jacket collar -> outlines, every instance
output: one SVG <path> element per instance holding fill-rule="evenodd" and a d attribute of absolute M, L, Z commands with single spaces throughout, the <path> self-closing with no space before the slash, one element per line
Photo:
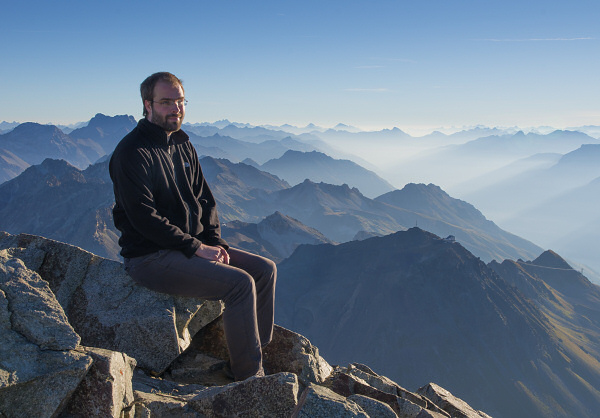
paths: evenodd
<path fill-rule="evenodd" d="M 138 127 L 148 139 L 155 143 L 159 145 L 166 146 L 168 143 L 166 132 L 159 126 L 149 121 L 145 118 L 138 121 Z M 174 144 L 181 144 L 189 141 L 189 136 L 182 130 L 171 133 L 171 139 Z"/>

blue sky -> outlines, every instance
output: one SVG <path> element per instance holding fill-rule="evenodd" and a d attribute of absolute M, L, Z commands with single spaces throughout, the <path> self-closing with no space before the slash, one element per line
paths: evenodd
<path fill-rule="evenodd" d="M 494 1 L 381 0 L 365 1 L 175 1 L 24 1 L 3 3 L 0 30 L 0 120 L 66 124 L 90 119 L 96 113 L 142 115 L 138 84 L 153 71 L 171 71 L 183 79 L 189 103 L 186 122 L 228 120 L 258 124 L 293 124 L 301 127 L 311 122 L 328 127 L 341 122 L 367 129 L 399 127 L 409 132 L 443 127 L 482 124 L 490 126 L 576 126 L 600 123 L 600 1 Z"/>

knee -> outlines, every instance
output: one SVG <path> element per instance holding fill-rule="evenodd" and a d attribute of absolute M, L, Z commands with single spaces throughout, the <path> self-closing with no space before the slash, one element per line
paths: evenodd
<path fill-rule="evenodd" d="M 263 272 L 262 277 L 272 286 L 274 286 L 276 282 L 277 278 L 277 267 L 275 263 L 271 260 L 265 258 L 264 261 L 262 270 Z"/>
<path fill-rule="evenodd" d="M 254 281 L 252 277 L 248 274 L 240 273 L 236 278 L 232 287 L 224 301 L 227 305 L 227 303 L 231 303 L 238 300 L 242 300 L 251 297 L 256 297 L 256 290 Z"/>

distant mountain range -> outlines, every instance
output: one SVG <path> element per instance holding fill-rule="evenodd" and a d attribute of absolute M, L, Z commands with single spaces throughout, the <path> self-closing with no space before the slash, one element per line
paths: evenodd
<path fill-rule="evenodd" d="M 594 417 L 600 401 L 600 359 L 596 317 L 600 311 L 600 290 L 561 261 L 560 267 L 545 253 L 530 264 L 519 262 L 503 262 L 548 272 L 554 276 L 538 276 L 539 287 L 529 286 L 530 279 L 514 273 L 508 283 L 458 243 L 444 240 L 417 227 L 387 236 L 336 245 L 301 246 L 278 266 L 279 274 L 276 320 L 282 326 L 297 330 L 318 345 L 323 355 L 340 365 L 356 359 L 372 365 L 375 371 L 415 387 L 424 379 L 440 382 L 476 408 L 484 406 L 492 416 L 513 417 Z M 551 307 L 556 299 L 562 304 L 547 309 L 538 307 L 540 298 Z M 350 339 L 350 335 L 362 335 L 360 340 Z M 546 300 L 546 293 L 552 294 L 554 299 Z M 578 316 L 570 317 L 573 309 L 577 310 Z"/>
<path fill-rule="evenodd" d="M 513 162 L 536 154 L 551 153 L 564 154 L 575 150 L 585 144 L 600 144 L 600 141 L 581 132 L 567 131 L 555 131 L 546 135 L 531 133 L 527 134 L 520 132 L 509 135 L 494 135 L 473 140 L 464 143 L 428 148 L 412 155 L 407 159 L 402 160 L 402 164 L 391 165 L 382 174 L 388 178 L 393 179 L 399 178 L 411 181 L 418 178 L 422 182 L 431 182 L 439 185 L 449 191 L 459 190 L 464 193 L 468 192 L 465 183 L 479 179 L 483 175 L 501 168 Z"/>
<path fill-rule="evenodd" d="M 118 141 L 138 123 L 130 116 L 121 116 L 109 117 L 98 113 L 86 126 L 72 130 L 68 135 L 54 125 L 43 125 L 35 123 L 24 123 L 16 126 L 8 132 L 0 135 L 0 153 L 3 157 L 0 163 L 0 180 L 5 181 L 13 178 L 29 166 L 39 164 L 47 158 L 62 159 L 79 168 L 84 169 L 102 157 L 111 152 Z"/>
<path fill-rule="evenodd" d="M 416 138 L 397 128 L 366 132 L 341 124 L 330 130 L 311 125 L 298 129 L 290 126 L 260 127 L 224 120 L 213 123 L 184 124 L 200 155 L 240 162 L 278 176 L 294 186 L 308 178 L 314 184 L 347 185 L 371 199 L 409 184 L 432 183 L 474 205 L 503 228 L 585 264 L 584 268 L 600 270 L 599 257 L 591 250 L 593 237 L 600 234 L 599 222 L 577 210 L 592 207 L 593 194 L 586 196 L 587 183 L 597 171 L 593 149 L 600 141 L 583 133 L 594 134 L 600 127 L 581 127 L 581 132 L 560 131 L 544 128 L 536 132 L 524 133 L 515 128 L 490 128 L 478 126 L 448 135 L 438 132 Z M 104 161 L 112 148 L 136 123 L 133 117 L 124 115 L 111 117 L 97 113 L 89 122 L 64 128 L 68 134 L 51 125 L 3 123 L 0 128 L 11 131 L 0 135 L 0 181 L 10 180 L 31 165 L 39 164 L 47 157 L 64 159 L 82 170 L 95 161 Z M 328 239 L 344 241 L 357 234 L 385 234 L 417 224 L 430 227 L 430 219 L 393 219 L 398 213 L 364 221 L 372 213 L 368 211 L 363 215 L 340 212 L 337 219 L 333 213 L 322 212 L 322 221 L 310 221 L 308 213 L 291 215 L 312 227 L 319 228 L 325 220 L 344 225 L 343 217 L 355 225 L 342 234 L 327 232 Z M 224 219 L 258 222 L 279 209 L 273 200 L 277 195 L 268 197 L 260 189 L 242 196 L 233 189 L 248 187 L 221 183 Z M 491 251 L 486 257 L 513 257 L 504 251 Z M 434 231 L 442 235 L 452 232 L 440 223 Z M 474 238 L 462 242 L 468 246 L 480 240 Z M 237 204 L 238 197 L 251 207 Z M 330 204 L 324 203 L 321 210 L 327 211 Z"/>
<path fill-rule="evenodd" d="M 436 186 L 412 185 L 383 197 L 383 201 L 368 199 L 356 188 L 306 181 L 293 187 L 273 175 L 248 165 L 204 157 L 201 161 L 204 173 L 218 202 L 221 220 L 226 223 L 234 221 L 257 223 L 277 212 L 283 214 L 290 225 L 295 224 L 289 231 L 290 248 L 307 241 L 296 233 L 299 222 L 325 236 L 316 241 L 346 242 L 353 239 L 360 233 L 384 235 L 408 228 L 415 224 L 444 236 L 452 234 L 468 248 L 486 261 L 523 258 L 531 258 L 541 252 L 540 248 L 525 240 L 504 231 L 486 219 L 474 208 L 464 202 L 453 199 Z M 31 167 L 14 179 L 0 185 L 0 229 L 12 233 L 25 232 L 73 243 L 100 255 L 118 259 L 118 233 L 112 224 L 111 211 L 114 199 L 106 161 L 95 164 L 83 171 L 63 161 L 46 160 L 40 165 Z M 410 210 L 402 207 L 408 194 L 421 205 L 410 204 Z M 282 239 L 271 234 L 263 235 L 262 239 L 275 239 L 274 246 L 281 245 Z M 278 259 L 289 254 L 269 252 Z M 459 222 L 461 212 L 466 217 Z"/>
<path fill-rule="evenodd" d="M 89 140 L 76 140 L 65 134 L 55 126 L 32 123 L 26 123 L 18 126 L 11 131 L 0 136 L 0 148 L 11 152 L 30 165 L 39 164 L 46 158 L 64 159 L 81 168 L 85 167 L 105 154 L 99 145 Z"/>

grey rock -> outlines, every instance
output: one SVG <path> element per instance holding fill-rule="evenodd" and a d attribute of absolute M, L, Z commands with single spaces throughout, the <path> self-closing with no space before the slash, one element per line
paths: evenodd
<path fill-rule="evenodd" d="M 74 350 L 57 350 L 43 349 L 25 336 L 12 328 L 11 320 L 13 306 L 5 291 L 0 290 L 0 360 L 0 417 L 51 417 L 56 415 L 63 407 L 87 372 L 92 362 L 91 357 L 82 352 Z M 44 335 L 52 335 L 52 341 L 70 341 L 73 331 L 59 324 L 54 332 L 49 332 Z M 67 332 L 66 336 L 58 335 L 61 330 Z"/>
<path fill-rule="evenodd" d="M 442 409 L 450 414 L 452 418 L 492 418 L 484 412 L 474 409 L 463 400 L 454 396 L 447 390 L 434 383 L 430 383 L 420 388 L 416 391 L 432 401 Z"/>
<path fill-rule="evenodd" d="M 93 358 L 93 364 L 73 395 L 66 409 L 66 413 L 75 416 L 113 417 L 119 418 L 122 412 L 133 404 L 134 398 L 132 386 L 133 371 L 136 364 L 135 360 L 123 353 L 97 348 L 84 348 L 85 352 Z"/>
<path fill-rule="evenodd" d="M 298 402 L 299 385 L 296 375 L 289 373 L 279 373 L 263 377 L 252 377 L 243 381 L 234 383 L 224 386 L 209 388 L 190 400 L 189 405 L 193 410 L 206 416 L 217 417 L 242 416 L 247 417 L 279 417 L 290 416 Z"/>
<path fill-rule="evenodd" d="M 359 405 L 339 395 L 325 387 L 312 384 L 309 385 L 302 394 L 297 407 L 294 411 L 292 417 L 297 418 L 304 417 L 317 418 L 340 417 L 370 417 Z"/>
<path fill-rule="evenodd" d="M 357 363 L 352 363 L 344 372 L 363 381 L 372 387 L 385 393 L 395 395 L 399 397 L 398 401 L 401 411 L 406 414 L 413 414 L 417 409 L 428 409 L 440 413 L 444 413 L 441 409 L 431 401 L 425 397 L 407 390 L 388 378 L 377 374 L 367 366 Z"/>
<path fill-rule="evenodd" d="M 188 407 L 188 401 L 206 389 L 205 386 L 194 384 L 181 384 L 165 379 L 149 376 L 139 369 L 134 372 L 132 384 L 134 392 L 135 401 L 132 410 L 128 411 L 130 417 L 141 418 L 157 417 L 186 418 L 201 417 L 202 415 Z"/>
<path fill-rule="evenodd" d="M 387 417 L 394 418 L 398 416 L 388 405 L 384 403 L 368 397 L 361 395 L 351 395 L 347 399 L 357 404 L 371 417 L 385 418 Z"/>
<path fill-rule="evenodd" d="M 327 377 L 331 374 L 332 368 L 319 354 L 318 348 L 312 345 L 307 338 L 299 334 L 279 326 L 275 326 L 273 338 L 271 342 L 264 350 L 264 365 L 268 373 L 287 372 L 295 373 L 302 384 L 306 385 L 310 382 L 319 384 L 324 382 Z"/>
<path fill-rule="evenodd" d="M 43 349 L 60 350 L 58 351 L 74 349 L 79 344 L 80 339 L 71 326 L 61 306 L 56 299 L 47 282 L 41 279 L 39 275 L 31 270 L 27 269 L 21 260 L 11 257 L 5 250 L 0 252 L 0 287 L 5 293 L 10 306 L 12 329 L 24 336 L 27 340 Z"/>
<path fill-rule="evenodd" d="M 223 309 L 221 301 L 212 302 L 196 299 L 170 296 L 151 291 L 136 284 L 127 274 L 120 263 L 96 256 L 77 247 L 40 237 L 24 234 L 13 236 L 5 233 L 0 235 L 0 249 L 6 249 L 23 260 L 28 267 L 37 271 L 49 284 L 68 317 L 70 323 L 81 337 L 82 344 L 125 353 L 138 361 L 138 366 L 160 373 L 190 344 L 192 335 L 198 328 L 219 316 Z"/>
<path fill-rule="evenodd" d="M 48 354 L 40 354 L 41 368 L 45 370 L 38 370 L 38 375 L 27 380 L 20 380 L 14 384 L 0 389 L 0 412 L 7 418 L 53 417 L 63 409 L 65 403 L 70 397 L 88 370 L 92 362 L 91 358 L 85 354 L 71 351 L 67 352 L 55 352 Z"/>

